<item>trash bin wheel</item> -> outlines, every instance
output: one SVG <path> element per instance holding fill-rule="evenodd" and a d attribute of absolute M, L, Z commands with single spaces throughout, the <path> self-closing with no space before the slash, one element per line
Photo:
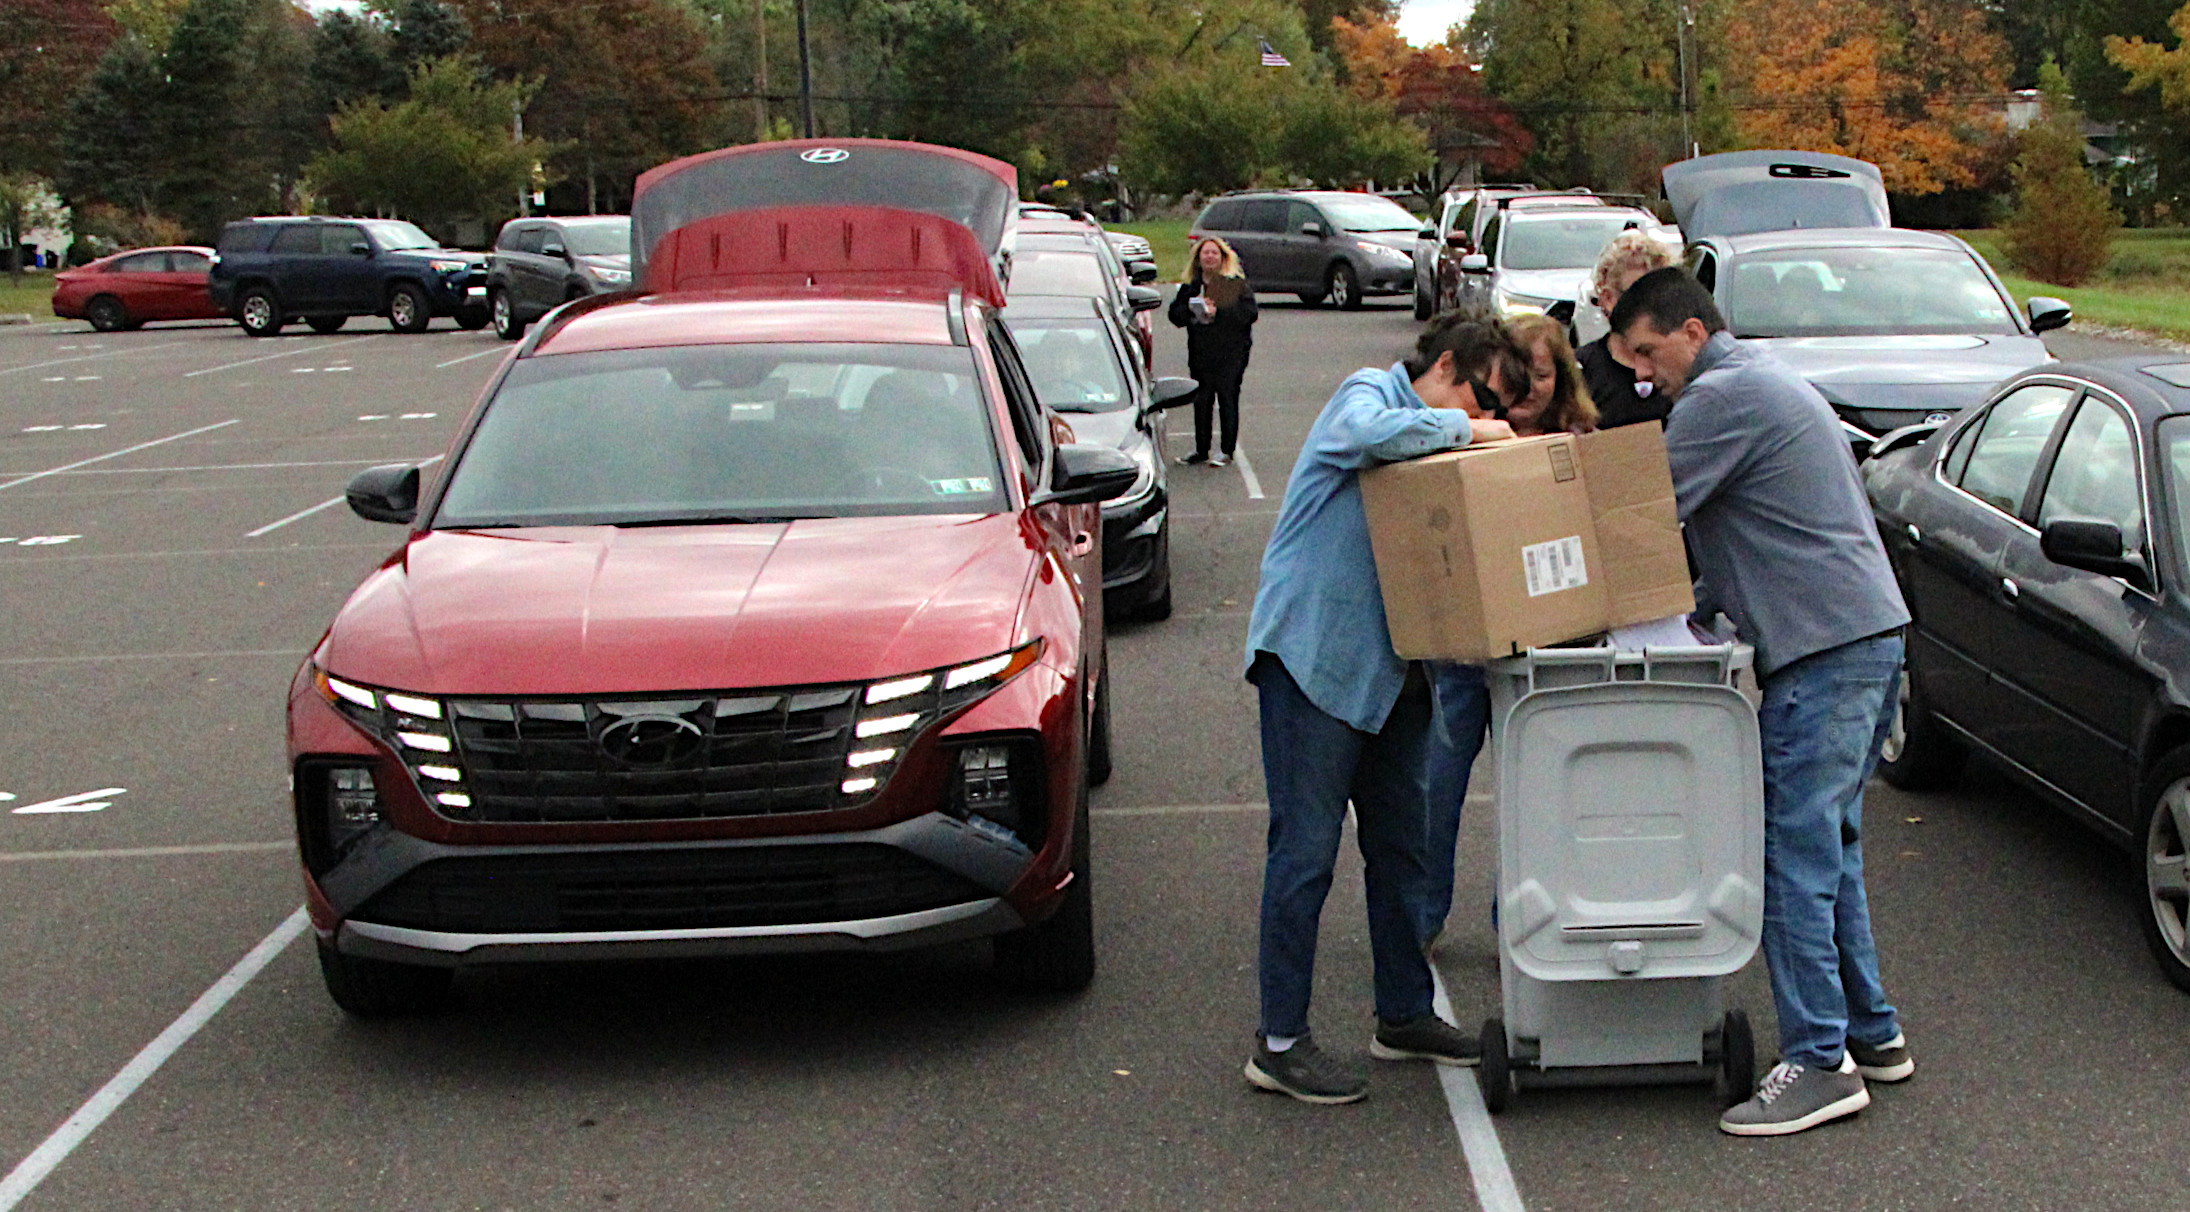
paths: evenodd
<path fill-rule="evenodd" d="M 1501 1019 L 1495 1017 L 1485 1020 L 1480 1037 L 1480 1057 L 1476 1075 L 1485 1106 L 1491 1113 L 1500 1113 L 1509 1106 L 1517 1089 L 1509 1057 L 1506 1031 Z"/>
<path fill-rule="evenodd" d="M 1719 1056 L 1720 1071 L 1716 1085 L 1722 1108 L 1730 1108 L 1747 1100 L 1751 1095 L 1755 1078 L 1755 1047 L 1752 1029 L 1746 1013 L 1738 1008 L 1726 1012 L 1722 1023 Z"/>

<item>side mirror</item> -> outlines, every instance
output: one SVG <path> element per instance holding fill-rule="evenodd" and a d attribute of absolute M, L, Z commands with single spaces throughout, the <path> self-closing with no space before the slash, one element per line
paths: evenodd
<path fill-rule="evenodd" d="M 1155 282 L 1159 276 L 1159 267 L 1152 261 L 1136 260 L 1127 263 L 1130 281 L 1137 285 L 1144 285 Z"/>
<path fill-rule="evenodd" d="M 1574 322 L 1577 304 L 1572 298 L 1553 302 L 1546 310 L 1545 314 L 1552 319 L 1571 328 Z"/>
<path fill-rule="evenodd" d="M 1425 226 L 1418 231 L 1418 239 L 1433 241 L 1437 240 L 1437 234 L 1435 226 Z"/>
<path fill-rule="evenodd" d="M 543 244 L 541 251 L 545 256 L 568 260 L 568 254 L 566 246 L 559 242 L 550 241 Z"/>
<path fill-rule="evenodd" d="M 2026 310 L 2033 333 L 2041 333 L 2062 328 L 2068 325 L 2073 317 L 2072 306 L 2059 298 L 2033 296 L 2026 301 Z"/>
<path fill-rule="evenodd" d="M 1163 305 L 1163 298 L 1161 292 L 1151 287 L 1140 285 L 1135 285 L 1127 287 L 1127 299 L 1132 311 L 1137 313 L 1155 310 Z"/>
<path fill-rule="evenodd" d="M 1199 389 L 1199 383 L 1190 377 L 1162 377 L 1152 385 L 1150 402 L 1146 411 L 1156 412 L 1179 406 L 1190 401 Z"/>
<path fill-rule="evenodd" d="M 369 242 L 359 241 L 350 245 L 348 251 L 353 255 L 370 257 L 373 253 L 373 248 Z"/>
<path fill-rule="evenodd" d="M 1139 464 L 1130 456 L 1113 446 L 1087 443 L 1067 443 L 1057 447 L 1051 486 L 1036 495 L 1031 503 L 1069 505 L 1098 504 L 1121 496 L 1130 491 L 1140 474 Z"/>
<path fill-rule="evenodd" d="M 1321 238 L 1326 235 L 1326 229 L 1322 223 L 1314 221 L 1301 223 L 1300 230 L 1301 235 Z"/>
<path fill-rule="evenodd" d="M 1460 268 L 1463 273 L 1474 274 L 1486 274 L 1490 272 L 1490 266 L 1486 255 L 1479 253 L 1469 253 L 1461 258 Z"/>
<path fill-rule="evenodd" d="M 1468 235 L 1465 231 L 1455 230 L 1447 235 L 1446 240 L 1448 247 L 1464 253 L 1472 251 L 1472 242 Z"/>
<path fill-rule="evenodd" d="M 2041 533 L 2041 550 L 2048 559 L 2064 566 L 2122 579 L 2139 588 L 2150 589 L 2149 574 L 2140 555 L 2124 550 L 2123 536 L 2119 526 L 2112 522 L 2081 519 L 2059 519 L 2047 525 Z"/>
<path fill-rule="evenodd" d="M 408 524 L 415 520 L 420 486 L 420 467 L 410 464 L 373 466 L 353 476 L 346 489 L 347 502 L 354 513 L 368 521 Z"/>

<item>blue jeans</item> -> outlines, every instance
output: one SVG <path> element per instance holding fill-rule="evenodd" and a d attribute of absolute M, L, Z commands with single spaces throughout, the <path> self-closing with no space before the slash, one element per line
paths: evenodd
<path fill-rule="evenodd" d="M 1448 917 L 1452 902 L 1457 841 L 1471 770 L 1483 746 L 1491 709 L 1487 681 L 1482 667 L 1439 662 L 1430 665 L 1436 710 L 1429 772 L 1427 850 L 1430 884 L 1417 930 L 1424 944 L 1436 937 Z"/>
<path fill-rule="evenodd" d="M 1848 1038 L 1881 1045 L 1899 1032 L 1896 1011 L 1885 999 L 1862 876 L 1861 821 L 1862 795 L 1891 724 L 1902 658 L 1902 638 L 1890 635 L 1856 641 L 1799 660 L 1765 678 L 1760 713 L 1766 816 L 1766 881 L 1762 946 L 1769 966 L 1784 1060 L 1810 1068 L 1839 1064 Z"/>
<path fill-rule="evenodd" d="M 1260 727 L 1270 815 L 1260 927 L 1261 1032 L 1266 1036 L 1306 1035 L 1320 917 L 1329 891 L 1349 799 L 1353 805 L 1364 866 L 1377 1016 L 1392 1024 L 1431 1014 L 1432 982 L 1417 927 L 1429 875 L 1424 856 L 1426 764 L 1433 714 L 1429 694 L 1410 686 L 1377 733 L 1361 732 L 1314 706 L 1277 658 L 1260 653 L 1249 675 L 1260 695 Z"/>

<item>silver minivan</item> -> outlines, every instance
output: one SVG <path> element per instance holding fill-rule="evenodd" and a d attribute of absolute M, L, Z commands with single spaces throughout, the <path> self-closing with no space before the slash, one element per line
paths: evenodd
<path fill-rule="evenodd" d="M 1191 237 L 1218 236 L 1234 247 L 1254 290 L 1292 292 L 1306 303 L 1358 308 L 1365 296 L 1411 293 L 1414 287 L 1413 246 L 1422 221 L 1402 207 L 1381 195 L 1355 192 L 1274 190 L 1228 194 L 1209 203 L 1192 228 Z"/>

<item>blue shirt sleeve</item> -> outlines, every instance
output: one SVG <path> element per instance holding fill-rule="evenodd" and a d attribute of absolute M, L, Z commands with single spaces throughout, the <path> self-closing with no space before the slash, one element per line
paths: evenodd
<path fill-rule="evenodd" d="M 1467 414 L 1459 410 L 1425 409 L 1393 403 L 1370 382 L 1354 381 L 1342 389 L 1316 443 L 1316 456 L 1334 466 L 1360 470 L 1381 463 L 1400 461 L 1470 444 L 1472 432 Z"/>

